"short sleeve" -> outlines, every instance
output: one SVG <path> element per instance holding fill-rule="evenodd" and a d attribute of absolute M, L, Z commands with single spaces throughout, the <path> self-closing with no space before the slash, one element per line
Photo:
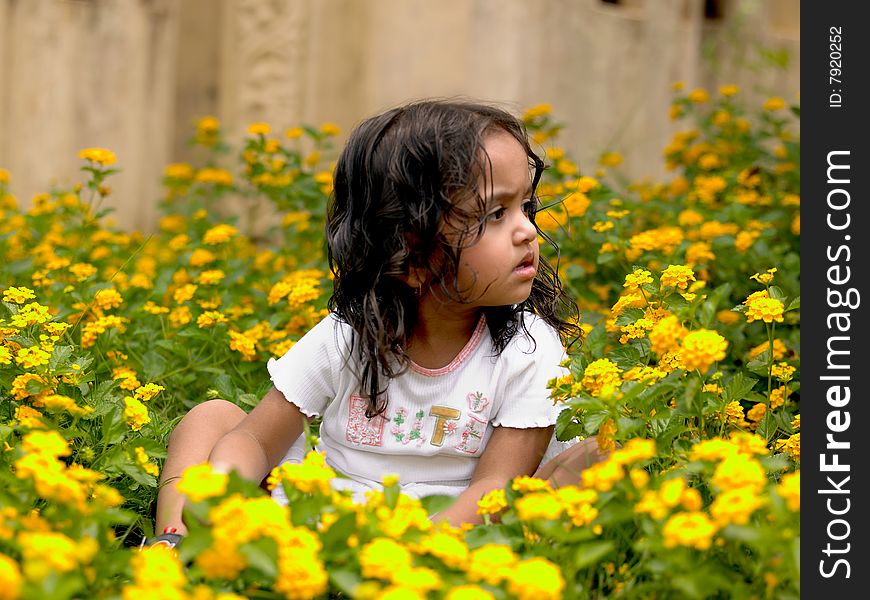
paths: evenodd
<path fill-rule="evenodd" d="M 331 313 L 317 324 L 281 357 L 277 359 L 271 358 L 267 364 L 268 372 L 275 387 L 282 392 L 288 401 L 294 404 L 307 416 L 321 416 L 329 403 L 335 398 L 336 374 L 346 353 L 341 352 L 343 344 L 342 325 Z"/>
<path fill-rule="evenodd" d="M 547 384 L 551 379 L 563 376 L 568 371 L 559 365 L 567 356 L 556 331 L 539 317 L 527 316 L 530 321 L 527 325 L 530 337 L 520 330 L 504 350 L 500 359 L 505 360 L 505 368 L 500 375 L 502 400 L 499 409 L 490 422 L 495 426 L 521 428 L 544 427 L 554 425 L 561 409 L 553 404 Z"/>

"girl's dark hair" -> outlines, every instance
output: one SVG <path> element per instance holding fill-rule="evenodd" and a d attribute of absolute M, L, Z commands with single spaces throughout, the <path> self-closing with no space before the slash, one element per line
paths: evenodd
<path fill-rule="evenodd" d="M 513 136 L 529 156 L 533 194 L 545 164 L 531 148 L 523 122 L 500 108 L 462 100 L 426 100 L 395 108 L 361 122 L 350 135 L 338 159 L 334 175 L 334 193 L 328 209 L 326 229 L 330 267 L 334 275 L 334 291 L 329 301 L 330 310 L 354 329 L 353 349 L 360 363 L 360 394 L 369 399 L 368 418 L 386 411 L 388 382 L 408 368 L 410 360 L 403 351 L 414 330 L 418 303 L 417 292 L 402 279 L 414 268 L 428 271 L 427 289 L 437 287 L 454 301 L 470 301 L 459 287 L 457 276 L 462 248 L 473 245 L 484 231 L 485 195 L 479 184 L 481 177 L 488 186 L 489 159 L 482 144 L 487 133 L 501 129 Z M 577 305 L 562 287 L 557 271 L 542 255 L 529 299 L 518 305 L 482 308 L 497 353 L 501 352 L 520 328 L 527 334 L 524 312 L 534 312 L 572 343 L 582 335 L 576 323 Z M 539 234 L 558 252 L 555 242 L 538 229 Z"/>

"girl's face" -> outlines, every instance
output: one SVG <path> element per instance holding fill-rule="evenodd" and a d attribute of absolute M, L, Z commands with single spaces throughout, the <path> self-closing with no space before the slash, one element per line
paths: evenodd
<path fill-rule="evenodd" d="M 458 281 L 462 296 L 478 306 L 502 306 L 521 303 L 529 297 L 539 264 L 539 246 L 536 228 L 530 219 L 536 200 L 531 197 L 532 178 L 527 153 L 512 135 L 502 130 L 495 130 L 484 137 L 484 148 L 491 162 L 491 172 L 485 180 L 482 176 L 478 187 L 485 192 L 485 228 L 481 237 L 472 245 L 462 249 L 459 262 Z"/>

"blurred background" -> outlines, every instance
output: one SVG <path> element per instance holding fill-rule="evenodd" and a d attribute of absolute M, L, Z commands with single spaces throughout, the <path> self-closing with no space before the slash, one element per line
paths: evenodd
<path fill-rule="evenodd" d="M 630 180 L 664 176 L 662 150 L 680 126 L 668 118 L 674 81 L 714 91 L 722 84 L 736 84 L 752 104 L 777 95 L 793 103 L 800 89 L 799 0 L 267 0 L 0 0 L 0 167 L 10 172 L 10 189 L 25 207 L 34 194 L 82 181 L 80 148 L 105 147 L 116 153 L 121 172 L 110 179 L 112 193 L 105 200 L 120 227 L 148 232 L 156 227 L 163 169 L 167 164 L 195 160 L 189 141 L 198 117 L 216 116 L 235 150 L 251 122 L 268 122 L 276 135 L 293 126 L 333 123 L 341 129 L 335 148 L 358 121 L 394 105 L 422 97 L 460 95 L 494 102 L 519 115 L 534 104 L 550 103 L 554 118 L 565 125 L 559 141 L 579 162 L 582 174 L 593 173 L 603 152 L 619 152 L 624 159 L 613 171 Z"/>

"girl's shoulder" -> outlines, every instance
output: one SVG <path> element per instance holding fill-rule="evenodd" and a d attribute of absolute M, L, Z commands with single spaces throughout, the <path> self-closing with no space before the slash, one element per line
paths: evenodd
<path fill-rule="evenodd" d="M 547 349 L 562 348 L 562 344 L 557 330 L 539 315 L 526 310 L 522 315 L 522 325 L 518 326 L 516 333 L 507 345 L 506 350 L 510 349 L 516 352 L 527 354 L 538 351 L 543 347 Z"/>
<path fill-rule="evenodd" d="M 289 350 L 284 356 L 297 356 L 302 353 L 311 353 L 320 352 L 335 356 L 349 348 L 353 338 L 350 325 L 342 321 L 335 313 L 329 312 L 303 335 Z"/>

